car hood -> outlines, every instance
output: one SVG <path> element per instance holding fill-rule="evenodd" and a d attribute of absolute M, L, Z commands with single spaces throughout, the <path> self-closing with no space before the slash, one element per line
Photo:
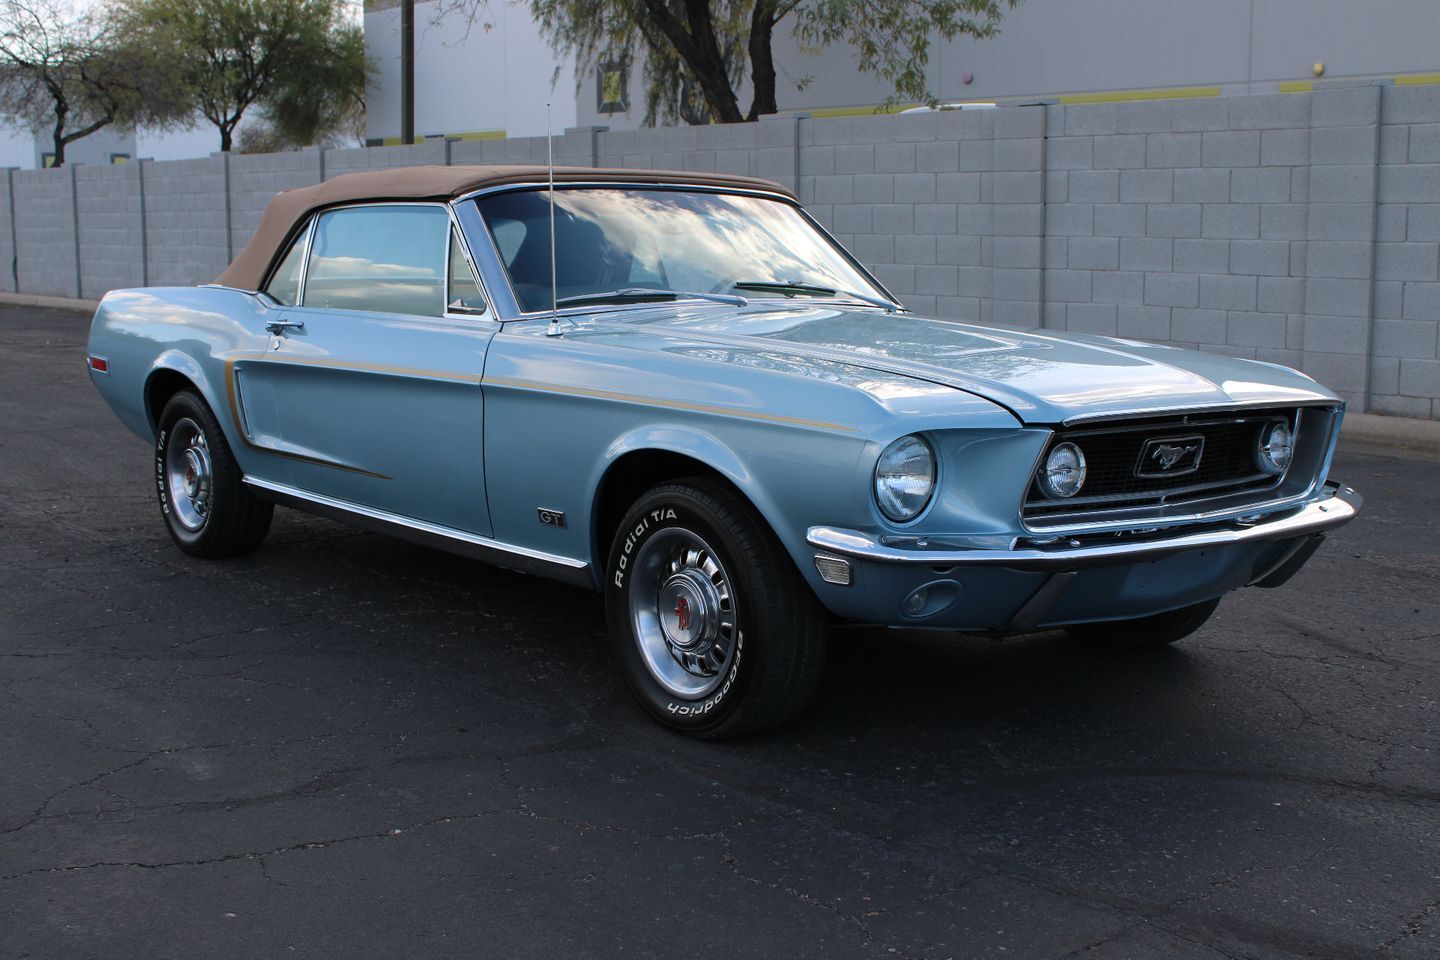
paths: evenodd
<path fill-rule="evenodd" d="M 1304 375 L 1278 365 L 1122 339 L 1076 334 L 1008 330 L 878 311 L 814 305 L 753 305 L 742 307 L 708 305 L 629 313 L 625 325 L 664 326 L 666 336 L 827 359 L 938 383 L 978 395 L 1006 407 L 1023 422 L 1053 424 L 1077 418 L 1205 408 L 1331 402 L 1340 399 Z"/>

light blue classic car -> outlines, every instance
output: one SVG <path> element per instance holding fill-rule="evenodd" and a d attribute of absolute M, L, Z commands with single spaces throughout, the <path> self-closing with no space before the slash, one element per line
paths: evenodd
<path fill-rule="evenodd" d="M 774 183 L 726 175 L 583 169 L 531 167 L 423 167 L 350 175 L 277 196 L 249 245 L 214 286 L 113 291 L 99 306 L 89 344 L 91 378 L 123 423 L 154 444 L 157 500 L 175 544 L 196 557 L 227 557 L 251 551 L 266 537 L 274 503 L 307 510 L 605 593 L 615 652 L 638 699 L 665 726 L 713 739 L 765 729 L 797 713 L 818 683 L 829 619 L 999 635 L 1061 627 L 1087 641 L 1128 649 L 1170 642 L 1195 631 L 1231 589 L 1283 584 L 1361 504 L 1354 491 L 1327 479 L 1344 404 L 1307 376 L 1279 366 L 1110 338 L 994 329 L 914 317 Z"/>

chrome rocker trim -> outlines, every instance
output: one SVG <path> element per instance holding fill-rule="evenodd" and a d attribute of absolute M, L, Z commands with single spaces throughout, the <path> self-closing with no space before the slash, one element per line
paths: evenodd
<path fill-rule="evenodd" d="M 243 479 L 246 485 L 256 489 L 262 497 L 275 503 L 351 524 L 426 546 L 465 556 L 518 572 L 540 575 L 574 585 L 594 589 L 588 562 L 519 546 L 309 492 L 290 486 L 247 476 Z"/>
<path fill-rule="evenodd" d="M 959 549 L 927 548 L 912 546 L 920 538 L 910 538 L 907 546 L 885 542 L 874 534 L 821 526 L 811 527 L 807 532 L 808 544 L 830 553 L 878 563 L 915 563 L 935 566 L 980 565 L 1019 569 L 1056 571 L 1153 560 L 1182 551 L 1297 538 L 1322 533 L 1347 523 L 1357 515 L 1364 499 L 1352 488 L 1332 482 L 1324 487 L 1325 498 L 1314 501 L 1294 512 L 1250 523 L 1236 522 L 1219 529 L 1110 543 L 1086 543 L 1071 539 L 1052 546 L 1031 545 L 1012 549 Z"/>

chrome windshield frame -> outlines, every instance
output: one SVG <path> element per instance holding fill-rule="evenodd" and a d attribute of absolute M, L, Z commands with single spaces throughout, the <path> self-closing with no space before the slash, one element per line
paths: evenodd
<path fill-rule="evenodd" d="M 521 308 L 493 237 L 474 201 L 502 193 L 548 189 L 544 181 L 533 181 L 486 187 L 455 197 L 450 203 L 472 252 L 484 251 L 475 263 L 487 288 L 496 319 L 502 322 L 547 320 L 553 312 L 548 308 L 526 312 Z M 601 189 L 652 190 L 749 196 L 781 202 L 794 208 L 824 241 L 901 313 L 909 312 L 904 304 L 820 224 L 799 201 L 785 194 L 764 190 L 658 181 L 651 183 L 597 179 L 556 184 L 556 190 Z M 656 302 L 595 304 L 558 309 L 556 316 L 571 317 L 655 309 Z M 883 308 L 851 298 L 838 296 L 806 298 L 817 302 L 840 303 L 877 311 Z M 796 301 L 795 297 L 781 295 L 773 297 L 745 297 L 753 304 Z M 710 302 L 696 298 L 683 298 L 669 303 L 700 304 Z"/>

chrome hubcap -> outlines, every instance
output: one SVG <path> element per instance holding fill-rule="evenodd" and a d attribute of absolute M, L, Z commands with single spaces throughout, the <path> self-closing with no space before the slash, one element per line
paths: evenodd
<path fill-rule="evenodd" d="M 630 599 L 630 611 L 635 637 L 649 671 L 666 690 L 679 697 L 698 698 L 706 696 L 721 684 L 734 652 L 737 635 L 736 613 L 730 578 L 707 542 L 688 530 L 673 528 L 661 531 L 646 542 L 636 556 Z"/>
<path fill-rule="evenodd" d="M 177 422 L 171 432 L 165 455 L 166 475 L 169 497 L 173 513 L 186 530 L 196 531 L 204 526 L 210 512 L 213 481 L 210 453 L 204 433 L 193 420 L 186 418 Z"/>

